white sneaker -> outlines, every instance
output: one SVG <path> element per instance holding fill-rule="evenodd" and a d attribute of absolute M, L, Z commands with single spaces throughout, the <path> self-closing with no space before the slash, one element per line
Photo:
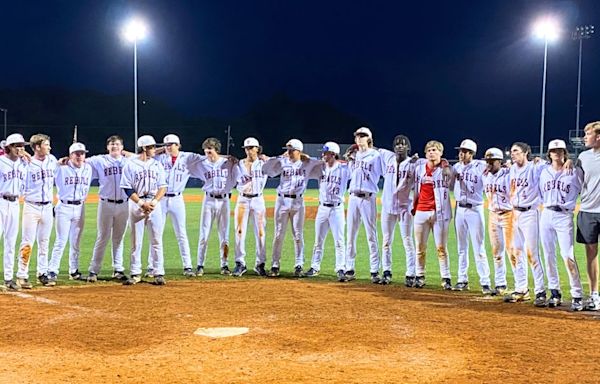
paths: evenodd
<path fill-rule="evenodd" d="M 596 311 L 600 310 L 600 296 L 592 296 L 587 299 L 583 308 L 587 311 Z"/>

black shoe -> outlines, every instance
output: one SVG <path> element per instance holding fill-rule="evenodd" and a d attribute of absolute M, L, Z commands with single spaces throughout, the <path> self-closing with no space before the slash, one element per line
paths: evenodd
<path fill-rule="evenodd" d="M 343 270 L 338 270 L 337 273 L 337 278 L 339 282 L 347 282 L 348 280 L 346 276 L 346 275 Z"/>
<path fill-rule="evenodd" d="M 319 271 L 311 267 L 305 274 L 304 276 L 307 277 L 315 277 L 319 275 Z"/>
<path fill-rule="evenodd" d="M 200 277 L 204 275 L 204 270 L 203 266 L 198 265 L 196 269 L 196 276 Z"/>
<path fill-rule="evenodd" d="M 415 285 L 416 280 L 415 276 L 406 276 L 405 279 L 405 286 L 411 288 L 409 287 L 414 287 Z"/>
<path fill-rule="evenodd" d="M 131 277 L 123 282 L 123 285 L 134 285 L 140 282 L 141 282 L 142 279 L 140 275 L 131 275 Z"/>
<path fill-rule="evenodd" d="M 254 269 L 254 271 L 257 275 L 265 277 L 267 276 L 267 273 L 265 269 L 265 264 L 263 263 L 259 263 L 261 264 L 256 265 Z"/>
<path fill-rule="evenodd" d="M 183 276 L 186 277 L 194 277 L 197 275 L 193 272 L 192 268 L 184 268 L 183 272 Z"/>
<path fill-rule="evenodd" d="M 483 285 L 482 288 L 482 294 L 485 296 L 490 296 L 494 293 L 493 292 L 489 285 Z"/>
<path fill-rule="evenodd" d="M 452 286 L 452 290 L 457 291 L 462 291 L 469 290 L 469 287 L 468 282 L 458 282 L 453 288 Z"/>
<path fill-rule="evenodd" d="M 280 275 L 280 268 L 278 267 L 272 267 L 270 271 L 269 277 L 279 277 Z"/>
<path fill-rule="evenodd" d="M 392 275 L 391 271 L 384 271 L 381 280 L 381 284 L 386 285 L 391 284 L 392 280 Z"/>
<path fill-rule="evenodd" d="M 91 271 L 86 279 L 86 281 L 89 283 L 96 283 L 98 280 L 97 274 L 92 272 Z"/>
<path fill-rule="evenodd" d="M 247 271 L 247 267 L 240 262 L 236 262 L 235 265 L 232 275 L 235 277 L 239 277 L 241 276 Z"/>
<path fill-rule="evenodd" d="M 534 300 L 534 306 L 539 307 L 546 307 L 547 305 L 547 303 L 546 298 L 547 300 L 546 292 L 544 291 L 542 292 L 536 293 L 536 296 Z"/>
<path fill-rule="evenodd" d="M 562 303 L 562 295 L 560 291 L 556 289 L 551 289 L 550 292 L 551 292 L 551 296 L 549 300 L 548 301 L 548 307 L 552 308 L 560 306 Z"/>
<path fill-rule="evenodd" d="M 231 275 L 231 272 L 228 266 L 226 265 L 224 266 L 222 266 L 220 271 L 221 275 Z"/>
<path fill-rule="evenodd" d="M 112 277 L 112 279 L 125 282 L 124 281 L 128 280 L 127 276 L 125 275 L 124 271 L 114 271 Z"/>
<path fill-rule="evenodd" d="M 374 284 L 382 284 L 382 280 L 378 272 L 373 272 L 375 273 L 371 273 L 371 283 Z"/>
<path fill-rule="evenodd" d="M 500 286 L 496 286 L 492 293 L 492 296 L 503 296 L 507 289 L 507 286 L 505 285 L 498 285 Z"/>
<path fill-rule="evenodd" d="M 22 287 L 14 280 L 10 279 L 12 280 L 7 280 L 4 282 L 4 286 L 5 286 L 7 290 L 18 291 L 20 291 Z"/>
<path fill-rule="evenodd" d="M 162 286 L 162 285 L 166 285 L 166 281 L 163 275 L 156 275 L 154 284 Z"/>
<path fill-rule="evenodd" d="M 299 265 L 295 267 L 294 272 L 294 277 L 304 277 L 303 269 L 301 265 L 300 267 Z"/>
<path fill-rule="evenodd" d="M 41 274 L 43 275 L 39 275 L 38 278 L 39 283 L 43 285 L 44 286 L 54 286 L 56 285 L 56 281 L 54 281 L 50 280 L 46 274 Z"/>
<path fill-rule="evenodd" d="M 70 273 L 69 279 L 72 280 L 80 280 L 82 279 L 82 275 L 78 270 L 74 271 L 76 272 Z"/>
<path fill-rule="evenodd" d="M 353 270 L 349 270 L 345 272 L 345 274 L 347 281 L 352 281 L 356 279 L 355 271 Z"/>
<path fill-rule="evenodd" d="M 452 290 L 453 288 L 451 283 L 451 279 L 449 278 L 442 278 L 441 285 L 444 290 Z"/>
<path fill-rule="evenodd" d="M 416 276 L 415 279 L 414 287 L 420 289 L 424 287 L 425 285 L 425 276 Z"/>

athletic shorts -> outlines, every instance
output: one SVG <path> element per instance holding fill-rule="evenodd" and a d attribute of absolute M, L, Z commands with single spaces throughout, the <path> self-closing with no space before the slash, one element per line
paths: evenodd
<path fill-rule="evenodd" d="M 578 243 L 587 244 L 597 244 L 599 239 L 600 231 L 600 213 L 594 213 L 584 212 L 580 211 L 577 216 L 577 234 L 576 239 Z"/>

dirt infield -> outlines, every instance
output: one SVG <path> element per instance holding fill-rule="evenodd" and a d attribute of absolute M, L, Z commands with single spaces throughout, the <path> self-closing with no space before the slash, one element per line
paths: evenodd
<path fill-rule="evenodd" d="M 331 382 L 347 383 L 472 382 L 596 382 L 600 371 L 596 360 L 600 346 L 597 321 L 592 315 L 574 314 L 560 310 L 536 309 L 530 304 L 504 304 L 495 300 L 484 300 L 472 294 L 409 290 L 398 285 L 382 286 L 289 280 L 245 279 L 241 280 L 175 281 L 162 288 L 143 283 L 132 287 L 104 284 L 36 290 L 19 294 L 0 294 L 0 357 L 0 383 L 73 383 L 77 382 L 126 383 L 157 382 L 242 383 Z M 210 339 L 192 334 L 198 327 L 249 327 L 249 334 L 221 339 Z"/>

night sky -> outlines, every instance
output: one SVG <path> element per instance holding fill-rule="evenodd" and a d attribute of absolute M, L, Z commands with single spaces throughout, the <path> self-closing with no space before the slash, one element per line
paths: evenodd
<path fill-rule="evenodd" d="M 384 1 L 303 0 L 299 1 L 226 0 L 216 1 L 70 1 L 6 1 L 2 2 L 0 88 L 56 86 L 72 89 L 92 89 L 111 94 L 132 92 L 132 47 L 119 38 L 120 27 L 131 14 L 146 19 L 151 31 L 148 39 L 138 45 L 140 101 L 146 95 L 160 98 L 188 116 L 238 117 L 255 103 L 282 91 L 297 100 L 321 100 L 368 123 L 374 131 L 376 145 L 389 147 L 391 139 L 397 133 L 409 134 L 420 153 L 426 140 L 436 138 L 453 148 L 464 137 L 474 137 L 481 147 L 505 146 L 519 139 L 537 146 L 539 139 L 543 57 L 543 42 L 531 37 L 532 22 L 541 15 L 552 14 L 561 20 L 564 31 L 561 39 L 549 47 L 547 93 L 546 138 L 568 138 L 568 130 L 575 128 L 578 45 L 569 35 L 576 25 L 593 24 L 600 28 L 600 2 L 596 1 Z M 581 123 L 600 119 L 600 36 L 584 41 Z M 327 141 L 327 131 L 320 137 L 299 137 L 307 142 Z M 347 127 L 350 142 L 355 127 Z"/>

